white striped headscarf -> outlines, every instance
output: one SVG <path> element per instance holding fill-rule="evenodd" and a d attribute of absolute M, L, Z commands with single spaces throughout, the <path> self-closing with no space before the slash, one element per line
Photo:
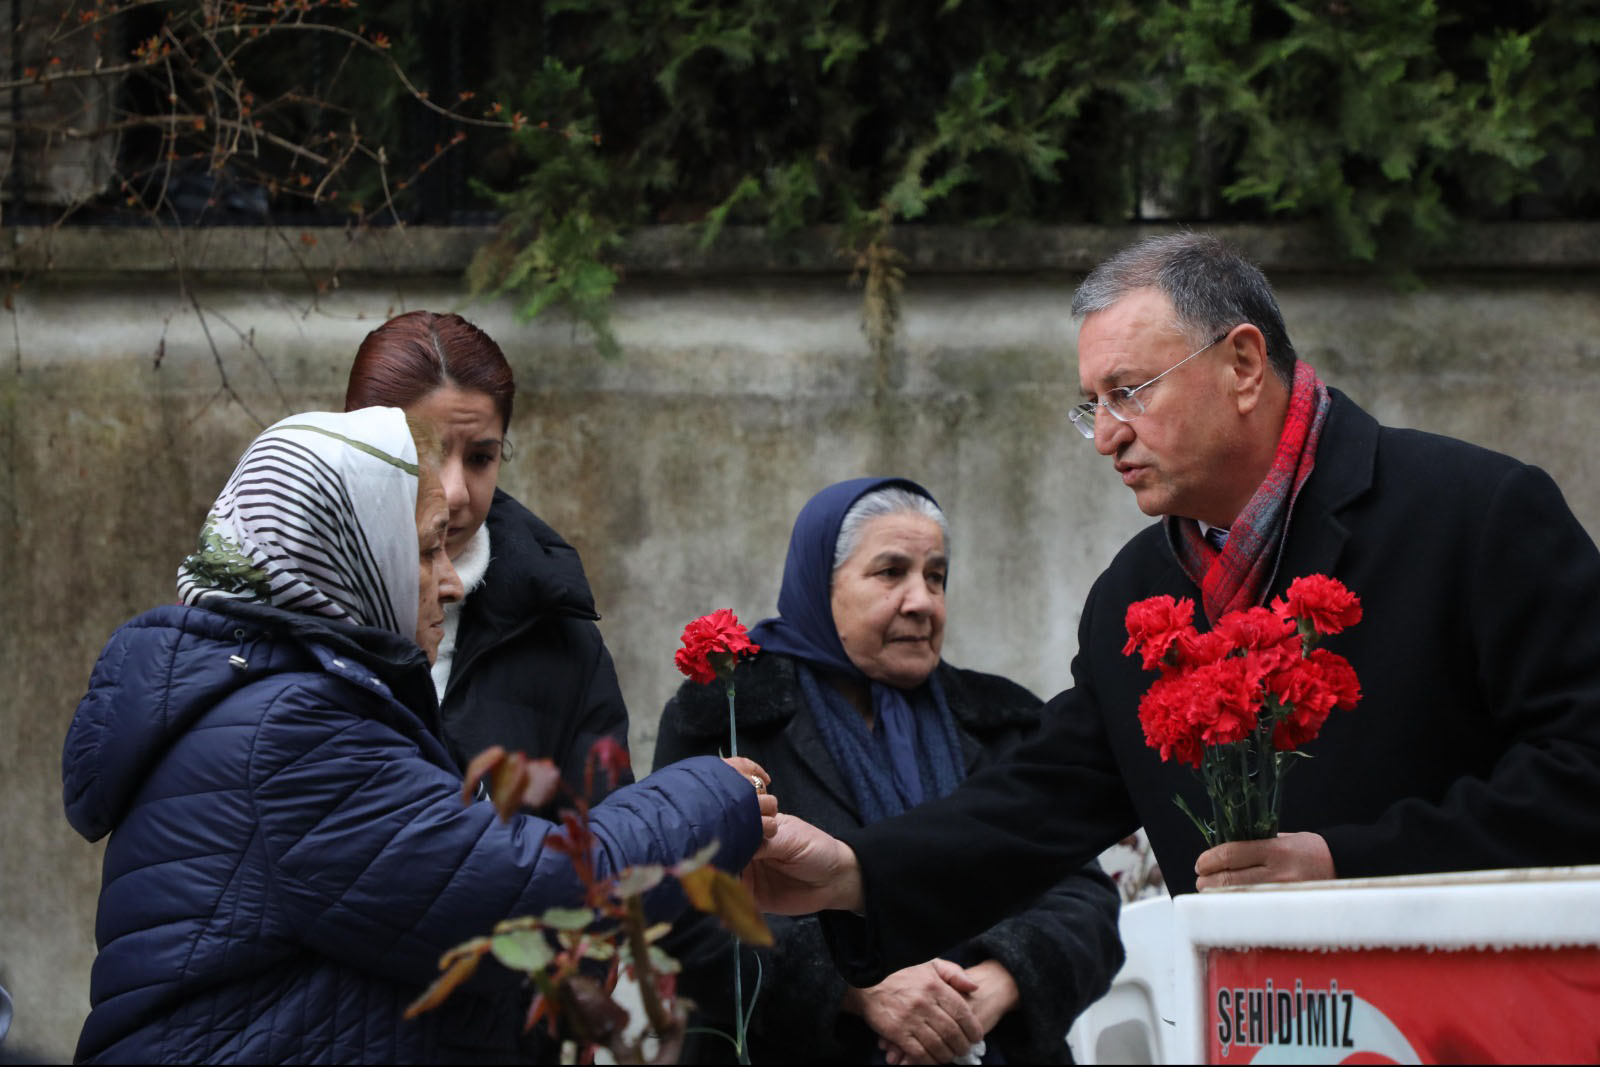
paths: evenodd
<path fill-rule="evenodd" d="M 402 409 L 371 407 L 347 413 L 309 412 L 288 417 L 261 433 L 245 452 L 208 515 L 195 550 L 178 570 L 178 595 L 183 604 L 195 604 L 210 596 L 238 598 L 359 625 L 380 627 L 408 638 L 414 637 L 418 614 L 419 560 L 415 514 L 418 485 L 417 452 Z"/>

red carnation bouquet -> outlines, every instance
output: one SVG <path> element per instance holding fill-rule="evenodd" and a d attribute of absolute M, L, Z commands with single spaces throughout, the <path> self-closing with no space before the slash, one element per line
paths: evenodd
<path fill-rule="evenodd" d="M 1211 803 L 1212 819 L 1203 821 L 1179 796 L 1174 798 L 1212 846 L 1227 841 L 1270 838 L 1278 832 L 1280 792 L 1285 774 L 1334 709 L 1353 709 L 1361 694 L 1357 675 L 1345 657 L 1316 647 L 1322 637 L 1338 633 L 1361 620 L 1360 600 L 1336 580 L 1321 574 L 1297 578 L 1271 608 L 1257 607 L 1226 613 L 1209 632 L 1199 633 L 1193 625 L 1194 601 L 1159 595 L 1130 605 L 1125 618 L 1129 637 L 1123 653 L 1141 655 L 1144 668 L 1161 672 L 1140 702 L 1139 715 L 1148 745 L 1158 750 L 1163 761 L 1175 759 L 1197 769 Z"/>

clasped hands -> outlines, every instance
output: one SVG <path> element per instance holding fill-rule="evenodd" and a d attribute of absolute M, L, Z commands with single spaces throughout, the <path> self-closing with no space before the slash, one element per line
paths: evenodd
<path fill-rule="evenodd" d="M 1010 974 L 995 960 L 986 960 L 966 970 L 949 961 L 936 959 L 894 972 L 876 986 L 849 989 L 840 1008 L 861 1017 L 875 1031 L 889 1065 L 948 1063 L 967 1055 L 1017 1002 L 1018 990 Z M 842 842 L 799 818 L 778 812 L 775 796 L 760 792 L 764 840 L 756 858 L 745 870 L 742 878 L 763 911 L 795 915 L 827 910 L 859 910 L 862 904 L 859 870 L 852 850 Z M 771 779 L 754 762 L 735 756 L 725 760 L 741 774 L 769 784 Z"/>
<path fill-rule="evenodd" d="M 999 962 L 990 959 L 966 969 L 944 959 L 936 959 L 891 973 L 883 982 L 868 988 L 849 987 L 841 1004 L 842 1010 L 860 1016 L 877 1035 L 888 1065 L 950 1063 L 967 1055 L 1017 1002 L 1018 988 L 1009 973 Z"/>

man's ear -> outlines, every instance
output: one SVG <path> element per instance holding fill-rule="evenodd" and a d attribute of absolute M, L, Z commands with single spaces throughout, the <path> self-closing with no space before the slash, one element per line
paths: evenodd
<path fill-rule="evenodd" d="M 1270 367 L 1264 337 L 1257 327 L 1248 322 L 1236 327 L 1224 342 L 1238 411 L 1242 415 L 1247 415 L 1257 407 L 1269 385 L 1269 379 L 1275 377 Z"/>

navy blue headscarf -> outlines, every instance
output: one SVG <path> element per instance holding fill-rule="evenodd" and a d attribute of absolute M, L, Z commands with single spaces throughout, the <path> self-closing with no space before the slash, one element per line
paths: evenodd
<path fill-rule="evenodd" d="M 778 616 L 761 621 L 749 634 L 763 651 L 784 654 L 801 661 L 800 681 L 823 736 L 856 796 L 864 820 L 870 823 L 920 804 L 929 792 L 942 797 L 964 778 L 959 739 L 935 675 L 911 691 L 870 680 L 850 659 L 841 643 L 832 612 L 831 585 L 839 533 L 847 512 L 861 497 L 883 488 L 899 488 L 934 501 L 928 490 L 908 479 L 866 477 L 833 484 L 816 494 L 800 511 L 792 531 L 778 601 Z M 807 665 L 870 683 L 875 722 L 870 733 L 861 717 L 830 687 L 816 682 Z"/>

